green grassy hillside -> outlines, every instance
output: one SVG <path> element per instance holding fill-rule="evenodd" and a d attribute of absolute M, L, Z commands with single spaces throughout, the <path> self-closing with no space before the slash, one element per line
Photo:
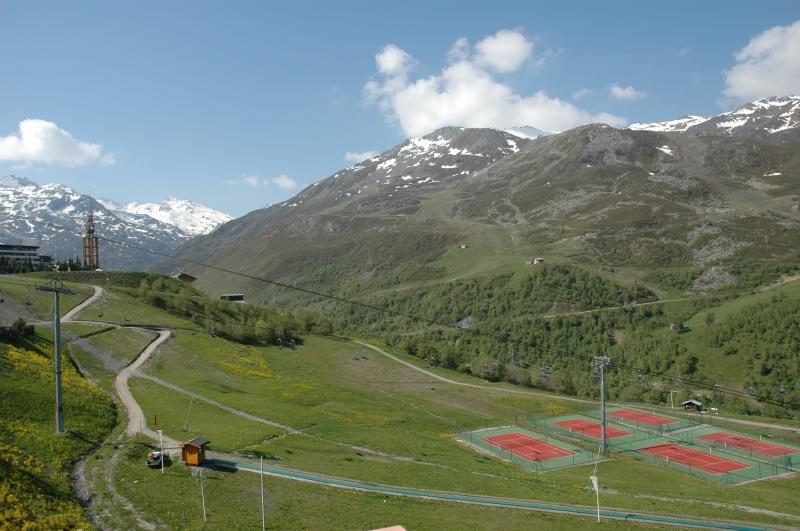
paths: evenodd
<path fill-rule="evenodd" d="M 65 358 L 63 366 L 64 415 L 67 434 L 54 434 L 53 398 L 52 345 L 46 334 L 17 345 L 0 344 L 0 529 L 56 529 L 92 527 L 70 486 L 70 468 L 77 459 L 102 442 L 115 423 L 116 414 L 111 400 L 79 375 Z"/>
<path fill-rule="evenodd" d="M 530 415 L 557 415 L 595 406 L 540 393 L 518 394 L 523 388 L 503 382 L 487 383 L 479 378 L 438 367 L 430 369 L 438 374 L 473 386 L 466 387 L 438 380 L 346 339 L 305 334 L 295 350 L 270 345 L 231 341 L 199 329 L 194 336 L 185 321 L 133 291 L 128 298 L 108 297 L 103 311 L 113 316 L 124 313 L 123 308 L 138 307 L 151 324 L 177 319 L 174 336 L 129 384 L 143 409 L 149 426 L 179 441 L 202 435 L 210 439 L 212 450 L 227 452 L 242 459 L 264 457 L 267 463 L 373 482 L 470 493 L 592 505 L 595 497 L 586 480 L 591 468 L 582 466 L 538 474 L 467 448 L 454 437 L 453 429 L 505 425 Z M 800 516 L 793 504 L 797 478 L 787 477 L 733 487 L 716 485 L 634 457 L 622 451 L 598 466 L 604 506 L 673 514 L 742 520 L 766 525 L 793 524 Z M 432 502 L 392 499 L 267 479 L 268 526 L 294 529 L 320 525 L 350 530 L 396 522 L 418 527 L 463 528 L 471 518 L 499 527 L 581 528 L 587 521 L 512 511 L 464 507 Z M 122 421 L 116 428 L 115 444 L 102 446 L 85 467 L 106 524 L 128 528 L 143 522 L 176 527 L 201 525 L 196 480 L 182 465 L 170 466 L 164 475 L 143 466 L 143 457 L 153 443 L 121 434 Z M 210 528 L 254 527 L 259 523 L 258 477 L 247 474 L 207 470 L 205 488 Z M 87 375 L 107 387 L 119 365 L 131 359 L 146 339 L 137 331 L 73 324 L 68 329 L 87 342 L 71 346 Z M 50 404 L 39 397 L 42 407 L 22 409 L 23 392 L 47 393 L 48 384 L 39 391 L 27 391 L 30 382 L 21 379 L 20 387 L 10 387 L 13 407 L 4 395 L 2 420 L 23 417 L 25 426 L 41 423 L 43 432 L 49 428 Z M 599 296 L 625 302 L 633 294 L 592 278 L 576 276 L 575 286 L 594 286 Z M 504 284 L 464 285 L 501 304 L 508 284 L 518 290 L 523 284 L 512 278 Z M 103 437 L 86 426 L 69 423 L 94 407 L 85 396 L 84 403 L 67 410 L 68 426 L 95 440 Z M 403 360 L 421 368 L 426 363 L 398 348 L 386 347 Z M 34 452 L 17 437 L 10 443 Z M 531 284 L 531 294 L 548 283 Z M 81 379 L 79 388 L 93 389 Z M 569 272 L 555 268 L 560 276 Z"/>

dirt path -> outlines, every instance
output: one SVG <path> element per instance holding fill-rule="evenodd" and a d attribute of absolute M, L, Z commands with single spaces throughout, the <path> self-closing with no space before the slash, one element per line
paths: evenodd
<path fill-rule="evenodd" d="M 114 382 L 114 387 L 120 399 L 128 414 L 128 424 L 125 430 L 126 436 L 132 436 L 141 433 L 158 441 L 159 434 L 147 427 L 146 419 L 141 408 L 132 395 L 128 387 L 128 380 L 130 376 L 149 360 L 159 347 L 171 337 L 171 332 L 167 330 L 159 330 L 157 338 L 152 341 L 131 364 L 121 370 Z M 180 442 L 167 437 L 163 437 L 165 448 L 175 449 L 180 446 Z"/>
<path fill-rule="evenodd" d="M 588 310 L 569 312 L 539 316 L 544 319 L 547 319 L 564 316 L 570 316 L 588 314 L 607 311 L 640 307 L 663 304 L 673 302 L 679 302 L 693 300 L 696 298 L 687 297 L 682 298 L 669 299 L 631 304 Z"/>
<path fill-rule="evenodd" d="M 465 387 L 475 388 L 487 391 L 491 391 L 522 395 L 548 398 L 555 400 L 559 400 L 589 404 L 593 404 L 593 402 L 581 399 L 570 397 L 553 395 L 545 393 L 533 391 L 527 391 L 482 385 L 456 381 L 433 373 L 395 356 L 374 345 L 358 340 L 353 340 L 354 343 L 364 346 L 395 361 L 444 383 Z"/>
<path fill-rule="evenodd" d="M 89 297 L 62 316 L 62 322 L 64 323 L 71 322 L 82 311 L 93 304 L 102 297 L 104 290 L 98 286 L 93 286 L 94 293 Z"/>
<path fill-rule="evenodd" d="M 281 429 L 289 433 L 302 433 L 302 431 L 293 427 L 262 418 L 231 407 L 219 402 L 156 377 L 145 373 L 140 372 L 135 376 L 152 381 L 173 390 L 214 406 L 234 415 L 244 418 L 251 421 L 263 424 Z"/>

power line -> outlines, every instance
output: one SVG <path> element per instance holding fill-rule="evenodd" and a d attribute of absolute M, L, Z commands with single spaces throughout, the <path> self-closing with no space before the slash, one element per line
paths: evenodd
<path fill-rule="evenodd" d="M 440 322 L 433 319 L 398 311 L 367 303 L 263 277 L 257 276 L 154 250 L 133 244 L 104 237 L 98 237 L 103 241 L 171 259 L 259 282 L 265 283 L 306 294 L 360 307 L 386 314 L 433 326 L 440 327 L 462 333 L 466 332 L 478 337 L 486 337 L 503 343 L 518 345 L 540 351 L 574 358 L 589 362 L 594 361 L 594 356 L 582 355 L 577 353 L 555 348 L 528 344 L 505 335 L 496 334 L 476 329 L 463 328 L 449 323 Z M 679 381 L 695 387 L 732 395 L 742 398 L 754 399 L 760 402 L 787 408 L 785 403 L 765 398 L 758 398 L 746 392 L 700 381 L 669 375 L 664 372 L 659 373 L 614 362 L 611 367 L 626 371 L 666 380 Z"/>

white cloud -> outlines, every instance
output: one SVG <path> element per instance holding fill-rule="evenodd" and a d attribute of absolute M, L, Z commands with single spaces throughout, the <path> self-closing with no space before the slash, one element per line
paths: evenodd
<path fill-rule="evenodd" d="M 249 186 L 253 188 L 266 185 L 266 181 L 265 181 L 254 175 L 248 175 L 244 174 L 238 179 L 229 179 L 225 181 L 225 184 L 230 185 L 239 185 L 241 184 Z"/>
<path fill-rule="evenodd" d="M 684 57 L 689 54 L 690 49 L 687 47 L 685 47 L 678 50 L 678 56 L 680 57 Z"/>
<path fill-rule="evenodd" d="M 389 76 L 400 75 L 404 75 L 414 66 L 415 62 L 409 54 L 395 45 L 389 43 L 381 52 L 376 55 L 376 62 L 381 73 Z"/>
<path fill-rule="evenodd" d="M 459 37 L 454 43 L 448 53 L 448 61 L 455 62 L 465 60 L 469 57 L 470 48 L 468 40 L 464 37 Z"/>
<path fill-rule="evenodd" d="M 496 34 L 487 37 L 475 44 L 475 63 L 483 66 L 487 66 L 499 73 L 507 73 L 517 70 L 531 55 L 533 51 L 533 42 L 529 40 L 518 30 L 500 30 Z"/>
<path fill-rule="evenodd" d="M 725 73 L 725 87 L 723 92 L 726 96 L 744 101 L 770 96 L 778 96 L 800 94 L 800 19 L 787 26 L 776 26 L 766 30 L 752 38 L 745 47 L 738 51 L 735 56 L 737 63 Z"/>
<path fill-rule="evenodd" d="M 345 160 L 351 162 L 356 163 L 372 158 L 373 158 L 380 154 L 376 151 L 354 152 L 346 151 L 344 158 Z"/>
<path fill-rule="evenodd" d="M 437 74 L 414 80 L 409 78 L 410 68 L 415 62 L 413 58 L 395 46 L 390 55 L 403 60 L 386 60 L 387 46 L 375 57 L 380 78 L 366 83 L 363 93 L 367 102 L 376 104 L 391 119 L 397 121 L 405 133 L 411 136 L 424 135 L 442 126 L 489 127 L 502 129 L 524 124 L 551 131 L 559 131 L 591 122 L 604 121 L 612 125 L 623 125 L 626 119 L 605 113 L 594 115 L 566 101 L 549 96 L 542 90 L 526 96 L 516 93 L 511 87 L 498 81 L 489 70 L 508 72 L 512 69 L 521 67 L 526 60 L 537 61 L 532 56 L 532 44 L 519 31 L 503 30 L 481 41 L 472 50 L 464 37 L 457 39 L 448 54 L 449 63 Z"/>
<path fill-rule="evenodd" d="M 284 174 L 271 178 L 271 182 L 277 186 L 283 189 L 291 189 L 297 186 L 297 182 L 292 178 Z"/>
<path fill-rule="evenodd" d="M 27 119 L 20 122 L 18 132 L 0 138 L 0 160 L 4 160 L 24 162 L 39 162 L 64 165 L 73 167 L 83 165 L 96 160 L 105 165 L 110 165 L 115 163 L 113 155 L 109 153 L 103 153 L 101 145 L 79 140 L 66 131 L 58 127 L 55 123 L 38 119 Z"/>
<path fill-rule="evenodd" d="M 632 86 L 623 87 L 615 83 L 609 87 L 610 96 L 619 101 L 623 101 L 638 100 L 646 97 L 648 93 L 636 89 Z"/>
<path fill-rule="evenodd" d="M 578 100 L 583 97 L 593 92 L 591 91 L 593 90 L 586 88 L 582 88 L 573 92 L 571 98 L 574 100 Z"/>
<path fill-rule="evenodd" d="M 297 182 L 289 176 L 283 174 L 269 179 L 263 178 L 250 174 L 243 174 L 239 179 L 229 179 L 225 181 L 225 184 L 230 185 L 244 185 L 253 188 L 265 187 L 273 185 L 283 189 L 291 189 L 297 186 Z"/>
<path fill-rule="evenodd" d="M 242 182 L 247 185 L 254 188 L 260 186 L 258 185 L 263 185 L 263 181 L 259 177 L 252 175 L 246 175 L 242 177 Z"/>

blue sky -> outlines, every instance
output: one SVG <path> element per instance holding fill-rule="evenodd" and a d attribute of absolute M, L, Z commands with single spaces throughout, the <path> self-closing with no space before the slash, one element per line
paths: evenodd
<path fill-rule="evenodd" d="M 61 182 L 84 192 L 121 201 L 156 201 L 170 195 L 194 200 L 236 215 L 283 199 L 350 164 L 344 154 L 381 151 L 446 120 L 474 121 L 450 125 L 534 126 L 559 130 L 590 119 L 626 122 L 668 119 L 687 114 L 715 114 L 772 90 L 800 92 L 798 44 L 800 5 L 796 1 L 728 2 L 362 2 L 60 2 L 1 1 L 0 14 L 0 174 L 24 175 L 38 182 Z M 471 97 L 486 103 L 479 110 L 469 104 Z"/>

